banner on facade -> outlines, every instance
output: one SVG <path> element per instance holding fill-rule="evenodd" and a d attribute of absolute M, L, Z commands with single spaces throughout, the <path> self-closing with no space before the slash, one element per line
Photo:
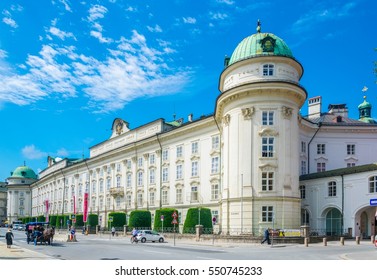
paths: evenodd
<path fill-rule="evenodd" d="M 49 222 L 49 202 L 46 198 L 45 203 L 45 221 L 48 222 Z"/>
<path fill-rule="evenodd" d="M 73 213 L 76 214 L 76 198 L 74 194 L 73 197 Z"/>
<path fill-rule="evenodd" d="M 88 193 L 84 193 L 84 201 L 83 208 L 84 206 L 83 213 L 83 222 L 85 223 L 87 222 L 88 206 Z"/>

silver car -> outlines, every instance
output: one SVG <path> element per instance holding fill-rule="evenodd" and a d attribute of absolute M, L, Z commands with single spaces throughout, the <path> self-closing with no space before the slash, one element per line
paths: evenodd
<path fill-rule="evenodd" d="M 136 238 L 138 239 L 136 240 L 143 242 L 141 243 L 150 242 L 155 242 L 157 241 L 161 243 L 164 242 L 165 239 L 163 235 L 155 231 L 151 230 L 140 230 Z"/>

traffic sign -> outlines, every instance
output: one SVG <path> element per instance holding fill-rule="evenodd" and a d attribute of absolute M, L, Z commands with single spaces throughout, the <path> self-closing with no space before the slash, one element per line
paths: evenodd
<path fill-rule="evenodd" d="M 176 212 L 174 211 L 172 215 L 172 216 L 175 220 L 178 216 Z"/>
<path fill-rule="evenodd" d="M 164 221 L 164 215 L 161 215 L 160 217 L 161 221 Z"/>
<path fill-rule="evenodd" d="M 109 219 L 110 222 L 113 222 L 113 216 L 110 216 Z"/>
<path fill-rule="evenodd" d="M 178 224 L 178 222 L 176 218 L 173 218 L 172 223 L 173 224 Z"/>
<path fill-rule="evenodd" d="M 213 217 L 212 220 L 213 224 L 216 224 L 216 217 Z"/>
<path fill-rule="evenodd" d="M 377 199 L 370 199 L 370 205 L 373 206 L 377 206 Z"/>

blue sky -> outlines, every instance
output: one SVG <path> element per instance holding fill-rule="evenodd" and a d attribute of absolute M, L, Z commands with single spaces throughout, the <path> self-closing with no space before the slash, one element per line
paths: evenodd
<path fill-rule="evenodd" d="M 373 73 L 373 62 L 377 60 L 377 24 L 376 20 L 377 2 L 370 0 L 350 1 L 346 0 L 260 1 L 220 0 L 158 0 L 153 1 L 121 0 L 76 1 L 72 0 L 1 0 L 0 5 L 0 126 L 2 136 L 0 142 L 0 181 L 4 181 L 16 167 L 25 163 L 37 172 L 47 167 L 47 156 L 77 158 L 89 156 L 89 148 L 110 138 L 112 121 L 118 117 L 130 122 L 130 128 L 134 128 L 159 118 L 171 121 L 175 113 L 178 119 L 193 113 L 194 119 L 214 112 L 219 76 L 223 68 L 224 57 L 231 54 L 242 39 L 255 33 L 257 19 L 261 20 L 263 32 L 271 32 L 284 40 L 305 69 L 301 84 L 307 89 L 309 98 L 321 94 L 325 110 L 329 104 L 346 103 L 351 117 L 358 118 L 357 106 L 363 101 L 362 87 L 368 87 L 367 100 L 377 106 L 375 77 Z M 305 104 L 301 114 L 308 113 Z M 373 117 L 377 117 L 377 109 L 373 109 Z"/>

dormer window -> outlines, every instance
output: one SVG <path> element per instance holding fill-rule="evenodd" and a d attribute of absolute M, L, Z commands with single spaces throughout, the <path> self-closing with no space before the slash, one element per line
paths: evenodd
<path fill-rule="evenodd" d="M 266 64 L 264 65 L 263 66 L 263 76 L 273 76 L 274 74 L 274 65 L 272 64 Z"/>

